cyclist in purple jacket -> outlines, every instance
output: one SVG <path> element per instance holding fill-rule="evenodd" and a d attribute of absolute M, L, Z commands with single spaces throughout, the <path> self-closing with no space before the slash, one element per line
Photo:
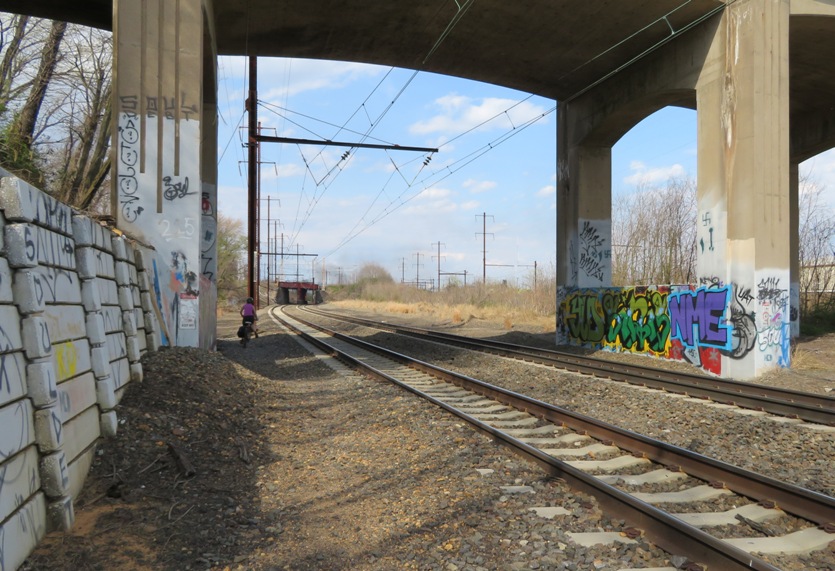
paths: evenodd
<path fill-rule="evenodd" d="M 255 337 L 258 337 L 256 326 L 258 319 L 257 313 L 253 303 L 253 298 L 249 297 L 241 309 L 240 314 L 242 318 L 243 325 L 250 324 Z"/>

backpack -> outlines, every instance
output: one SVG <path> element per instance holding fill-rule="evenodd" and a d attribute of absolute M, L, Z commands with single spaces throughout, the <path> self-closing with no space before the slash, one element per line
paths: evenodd
<path fill-rule="evenodd" d="M 244 338 L 245 334 L 245 326 L 241 325 L 243 326 L 240 326 L 237 332 L 237 336 L 240 338 Z"/>

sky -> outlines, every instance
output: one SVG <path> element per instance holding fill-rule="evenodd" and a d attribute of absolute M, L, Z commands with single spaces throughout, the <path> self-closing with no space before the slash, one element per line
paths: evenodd
<path fill-rule="evenodd" d="M 316 140 L 434 149 L 438 152 L 352 148 L 337 146 L 263 142 L 261 146 L 261 251 L 306 255 L 285 257 L 283 266 L 270 265 L 271 276 L 283 272 L 284 280 L 309 279 L 330 284 L 349 281 L 363 265 L 373 263 L 386 269 L 396 281 L 421 282 L 426 287 L 451 280 L 472 283 L 483 278 L 530 288 L 536 265 L 538 279 L 555 273 L 556 213 L 556 101 L 502 87 L 424 72 L 354 63 L 276 58 L 258 58 L 258 118 L 264 135 Z M 640 185 L 662 184 L 672 177 L 696 177 L 696 112 L 669 106 L 640 122 L 614 146 L 612 156 L 612 190 L 615 195 L 634 191 Z M 219 63 L 218 205 L 220 214 L 246 222 L 247 150 L 242 146 L 246 136 L 247 58 L 222 57 Z M 829 151 L 805 162 L 800 168 L 825 189 L 826 200 L 835 208 L 835 152 Z"/>

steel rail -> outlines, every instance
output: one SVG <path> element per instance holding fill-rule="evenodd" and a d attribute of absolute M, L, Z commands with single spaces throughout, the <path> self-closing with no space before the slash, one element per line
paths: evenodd
<path fill-rule="evenodd" d="M 473 350 L 519 359 L 609 379 L 709 400 L 722 404 L 727 404 L 820 424 L 835 426 L 835 398 L 811 393 L 689 373 L 673 372 L 645 366 L 619 363 L 552 350 L 516 345 L 498 341 L 472 338 L 421 328 L 383 323 L 361 318 L 346 316 L 316 309 L 306 308 L 306 310 L 323 316 L 431 341 L 442 342 Z"/>
<path fill-rule="evenodd" d="M 773 502 L 784 511 L 820 525 L 835 523 L 835 499 L 818 493 L 772 479 L 614 426 L 439 367 L 334 331 L 293 316 L 296 320 L 338 339 L 484 396 L 498 401 L 557 425 L 583 432 L 601 440 L 611 441 L 624 450 L 707 481 L 720 483 L 729 490 L 756 500 Z M 377 378 L 393 382 L 459 416 L 545 468 L 553 475 L 566 479 L 573 486 L 595 496 L 608 511 L 643 529 L 646 537 L 671 553 L 682 553 L 695 561 L 723 570 L 752 569 L 772 571 L 777 568 L 690 525 L 597 479 L 426 394 L 313 337 L 304 337 L 327 352 Z M 301 334 L 300 330 L 282 319 L 285 326 Z"/>

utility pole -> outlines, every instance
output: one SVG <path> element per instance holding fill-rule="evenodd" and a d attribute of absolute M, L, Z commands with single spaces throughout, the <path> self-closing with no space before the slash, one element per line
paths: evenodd
<path fill-rule="evenodd" d="M 441 284 L 441 259 L 442 257 L 440 251 L 441 247 L 446 245 L 440 242 L 430 244 L 433 246 L 437 245 L 437 276 L 438 274 L 437 281 L 437 288 L 440 292 Z"/>
<path fill-rule="evenodd" d="M 401 258 L 401 284 L 405 283 L 405 258 Z"/>
<path fill-rule="evenodd" d="M 255 253 L 257 246 L 256 226 L 257 222 L 257 172 L 258 150 L 259 146 L 257 128 L 257 60 L 256 56 L 249 56 L 249 92 L 247 101 L 248 121 L 248 254 L 248 296 L 253 298 L 256 310 L 259 306 L 256 286 Z"/>
<path fill-rule="evenodd" d="M 489 217 L 494 220 L 494 217 L 491 215 L 487 215 L 484 212 L 481 216 L 483 220 L 483 230 L 481 234 L 483 238 L 483 282 L 486 286 L 486 269 L 487 265 L 486 258 L 486 235 L 487 237 L 486 228 L 486 219 Z M 480 217 L 476 214 L 476 218 Z M 476 236 L 480 235 L 476 232 Z M 490 235 L 493 236 L 492 232 Z"/>
<path fill-rule="evenodd" d="M 416 267 L 416 286 L 419 290 L 420 288 L 419 271 L 420 265 L 421 267 L 420 258 L 421 254 L 422 253 L 418 252 L 415 255 L 417 260 Z"/>

